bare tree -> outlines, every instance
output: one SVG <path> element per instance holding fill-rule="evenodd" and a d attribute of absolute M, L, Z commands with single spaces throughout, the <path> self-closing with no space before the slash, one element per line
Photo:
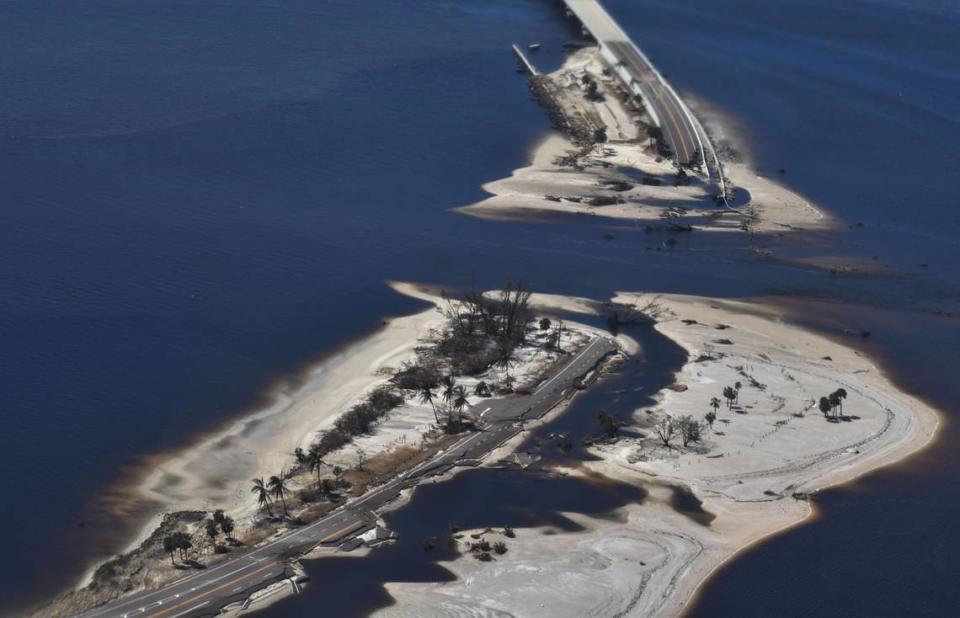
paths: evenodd
<path fill-rule="evenodd" d="M 671 447 L 671 442 L 676 435 L 677 427 L 674 421 L 671 417 L 667 416 L 660 420 L 655 427 L 655 431 L 665 447 Z"/>

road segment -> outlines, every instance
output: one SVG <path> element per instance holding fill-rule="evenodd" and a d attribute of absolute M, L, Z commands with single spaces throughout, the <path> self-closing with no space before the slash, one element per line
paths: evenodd
<path fill-rule="evenodd" d="M 290 576 L 287 562 L 289 558 L 304 554 L 319 545 L 339 543 L 374 525 L 377 511 L 399 497 L 402 491 L 416 486 L 423 479 L 445 473 L 456 465 L 476 461 L 522 431 L 522 422 L 541 417 L 563 399 L 565 393 L 594 368 L 603 357 L 616 351 L 616 344 L 609 337 L 596 337 L 568 361 L 564 367 L 530 394 L 484 401 L 476 407 L 483 406 L 484 428 L 467 435 L 426 462 L 349 502 L 317 521 L 282 534 L 218 565 L 198 572 L 154 590 L 137 593 L 83 613 L 79 618 L 194 618 L 217 615 L 223 607 L 246 599 L 253 593 Z"/>

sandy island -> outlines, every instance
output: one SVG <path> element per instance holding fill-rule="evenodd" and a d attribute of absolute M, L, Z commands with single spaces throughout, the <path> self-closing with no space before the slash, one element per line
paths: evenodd
<path fill-rule="evenodd" d="M 158 513 L 122 553 L 134 557 L 114 570 L 113 581 L 127 592 L 158 586 L 182 577 L 183 573 L 157 545 L 157 537 L 179 529 L 191 535 L 201 563 L 215 564 L 229 555 L 204 555 L 203 517 L 220 508 L 236 521 L 235 537 L 253 545 L 290 526 L 282 522 L 264 526 L 264 513 L 251 490 L 251 479 L 291 471 L 290 494 L 313 490 L 318 480 L 303 466 L 294 465 L 294 449 L 308 449 L 321 433 L 332 428 L 337 419 L 377 388 L 385 385 L 400 367 L 416 358 L 421 347 L 431 345 L 447 320 L 444 310 L 449 302 L 438 288 L 399 282 L 388 283 L 396 292 L 429 302 L 430 308 L 409 316 L 389 318 L 377 332 L 347 346 L 311 369 L 297 388 L 276 392 L 274 405 L 237 420 L 179 452 L 155 459 L 155 466 L 134 490 L 141 498 L 159 504 Z M 323 457 L 325 474 L 340 467 L 353 485 L 347 496 L 361 495 L 368 485 L 376 484 L 444 447 L 447 439 L 437 428 L 434 407 L 409 395 L 369 432 Z M 457 382 L 467 390 L 470 407 L 484 400 L 473 389 L 482 380 L 495 389 L 508 378 L 512 390 L 522 391 L 536 385 L 564 355 L 574 353 L 601 333 L 592 326 L 565 320 L 561 329 L 545 330 L 533 325 L 526 341 L 514 349 L 508 374 L 494 366 L 478 374 L 457 376 Z M 116 593 L 112 587 L 92 585 L 96 569 L 91 569 L 79 588 L 40 610 L 41 617 L 69 614 L 112 598 Z M 576 313 L 594 313 L 598 306 L 590 300 L 535 293 L 530 296 L 530 309 L 538 314 L 559 310 Z M 291 511 L 313 519 L 336 506 L 335 502 L 302 502 L 290 496 Z M 635 350 L 635 341 L 620 336 L 619 343 L 626 351 Z M 178 521 L 163 523 L 170 512 L 182 516 Z M 545 342 L 556 333 L 560 350 Z M 357 472 L 361 455 L 366 463 L 364 473 Z"/>
<path fill-rule="evenodd" d="M 509 552 L 489 564 L 465 557 L 443 565 L 459 576 L 456 582 L 441 584 L 391 584 L 387 587 L 399 603 L 376 614 L 386 616 L 512 615 L 523 616 L 679 615 L 711 572 L 746 547 L 803 521 L 813 513 L 803 496 L 905 458 L 933 440 L 940 418 L 929 406 L 895 388 L 869 360 L 844 345 L 782 322 L 776 310 L 759 303 L 732 302 L 685 296 L 666 296 L 659 298 L 666 312 L 655 327 L 687 350 L 690 358 L 676 379 L 680 388 L 661 391 L 655 408 L 636 410 L 630 423 L 644 434 L 643 439 L 625 438 L 592 449 L 602 460 L 585 464 L 590 471 L 648 487 L 650 500 L 621 509 L 619 522 L 565 513 L 587 530 L 558 536 L 546 529 L 521 529 L 509 543 Z M 722 387 L 741 382 L 739 402 L 728 409 L 724 402 L 712 430 L 706 430 L 703 442 L 685 447 L 677 440 L 667 449 L 657 437 L 653 426 L 665 416 L 705 418 L 712 397 L 721 397 Z M 680 513 L 670 506 L 670 484 L 687 485 L 709 515 Z M 842 420 L 830 421 L 815 407 L 819 397 L 840 387 L 847 391 Z M 615 300 L 632 304 L 635 295 L 623 293 Z"/>
<path fill-rule="evenodd" d="M 834 227 L 836 222 L 802 197 L 773 180 L 758 175 L 747 163 L 727 160 L 724 164 L 725 176 L 731 189 L 730 209 L 714 203 L 715 186 L 692 173 L 687 185 L 675 186 L 677 170 L 670 159 L 660 156 L 640 128 L 652 123 L 643 111 L 631 108 L 617 91 L 616 78 L 605 75 L 595 48 L 587 48 L 574 53 L 558 71 L 541 78 L 551 81 L 553 102 L 572 118 L 605 127 L 607 142 L 588 148 L 561 134 L 552 134 L 536 147 L 529 166 L 515 170 L 510 178 L 490 182 L 482 186 L 492 197 L 457 210 L 466 214 L 491 219 L 509 220 L 556 214 L 580 215 L 613 222 L 680 228 L 688 226 L 701 231 L 770 233 L 825 230 Z M 600 84 L 604 99 L 592 102 L 584 97 L 582 79 L 586 74 Z"/>
<path fill-rule="evenodd" d="M 386 616 L 506 615 L 537 616 L 678 615 L 712 572 L 741 550 L 812 515 L 806 495 L 899 460 L 924 447 L 935 435 L 939 417 L 931 408 L 894 387 L 873 364 L 851 348 L 782 321 L 776 309 L 761 302 L 720 301 L 690 296 L 658 296 L 661 313 L 655 327 L 688 351 L 689 357 L 674 386 L 659 393 L 656 407 L 636 410 L 628 421 L 634 433 L 590 447 L 600 459 L 561 474 L 596 473 L 647 487 L 650 499 L 621 509 L 618 521 L 566 513 L 586 530 L 559 536 L 546 529 L 518 529 L 506 553 L 487 563 L 465 557 L 444 564 L 460 579 L 442 584 L 387 584 L 397 603 L 377 613 Z M 619 97 L 591 48 L 575 53 L 550 79 L 557 102 L 569 115 L 606 128 L 606 143 L 594 148 L 553 134 L 537 148 L 531 165 L 484 187 L 492 197 L 459 210 L 473 216 L 501 219 L 566 214 L 677 231 L 780 233 L 830 229 L 837 222 L 796 194 L 734 161 L 725 162 L 726 178 L 737 188 L 730 208 L 714 201 L 715 187 L 695 173 L 677 185 L 678 170 L 652 147 L 641 128 L 650 120 Z M 343 412 L 392 375 L 443 322 L 443 314 L 435 306 L 414 315 L 387 319 L 383 328 L 316 366 L 298 388 L 278 394 L 274 406 L 239 420 L 160 463 L 138 488 L 144 497 L 160 502 L 165 511 L 226 509 L 237 521 L 240 534 L 255 520 L 258 508 L 249 487 L 250 478 L 270 475 L 289 465 L 294 448 L 305 448 Z M 426 439 L 434 422 L 432 408 L 409 399 L 367 435 L 328 457 L 330 463 L 349 467 L 360 449 L 369 457 L 380 457 Z M 687 417 L 704 423 L 713 397 L 723 398 L 723 387 L 740 383 L 737 401 L 722 404 L 700 440 L 685 446 L 676 437 L 666 446 L 655 429 L 667 420 Z M 534 341 L 517 351 L 516 381 L 533 380 L 558 359 Z M 602 315 L 604 301 L 536 294 L 531 303 L 540 308 Z M 829 419 L 817 408 L 818 399 L 840 388 L 847 392 L 841 415 Z M 573 350 L 597 334 L 588 326 L 570 323 L 563 345 Z M 149 565 L 155 571 L 138 585 L 154 586 L 178 576 L 162 558 Z M 675 485 L 685 486 L 703 511 L 684 511 L 672 503 Z M 392 284 L 397 291 L 439 304 L 436 293 L 411 284 Z M 581 77 L 588 73 L 601 84 L 602 101 L 584 99 Z M 643 353 L 633 341 L 620 336 L 621 349 L 630 354 Z M 633 305 L 638 295 L 623 293 L 613 301 Z M 296 481 L 295 489 L 311 484 L 309 473 Z M 519 437 L 501 448 L 497 458 L 521 441 Z M 55 616 L 70 604 L 55 606 L 46 614 Z M 463 383 L 495 377 L 491 371 Z M 136 543 L 148 536 L 154 521 Z"/>

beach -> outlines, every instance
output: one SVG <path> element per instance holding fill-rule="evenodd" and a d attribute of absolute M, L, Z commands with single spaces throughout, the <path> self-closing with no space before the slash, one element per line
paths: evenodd
<path fill-rule="evenodd" d="M 625 507 L 611 520 L 566 513 L 586 530 L 557 537 L 549 528 L 518 530 L 509 552 L 490 565 L 465 557 L 443 565 L 458 575 L 458 582 L 439 584 L 392 584 L 387 587 L 399 603 L 378 613 L 383 616 L 448 615 L 680 615 L 712 573 L 740 552 L 817 515 L 805 496 L 899 461 L 923 448 L 935 438 L 940 416 L 934 409 L 897 389 L 870 360 L 849 347 L 782 321 L 777 309 L 758 299 L 753 302 L 720 301 L 704 298 L 665 295 L 658 298 L 667 313 L 655 327 L 688 351 L 689 360 L 676 379 L 683 388 L 663 390 L 654 409 L 636 410 L 627 427 L 645 433 L 644 439 L 625 438 L 591 449 L 600 461 L 585 463 L 586 470 L 647 488 L 651 497 L 642 504 Z M 723 385 L 743 381 L 739 402 L 732 410 L 719 409 L 718 420 L 700 445 L 658 447 L 651 417 L 691 415 L 702 419 Z M 818 392 L 843 386 L 848 392 L 844 415 L 855 419 L 830 423 L 814 405 Z M 687 511 L 677 508 L 676 486 L 684 487 L 694 497 Z M 616 301 L 631 303 L 636 295 L 620 294 Z M 584 471 L 570 468 L 561 473 L 577 475 Z"/>
<path fill-rule="evenodd" d="M 615 79 L 605 76 L 595 48 L 587 48 L 572 54 L 560 69 L 544 77 L 558 84 L 554 101 L 571 117 L 589 117 L 605 126 L 606 141 L 589 148 L 574 143 L 568 135 L 552 134 L 535 147 L 529 166 L 515 170 L 510 177 L 486 183 L 482 188 L 492 196 L 456 210 L 469 215 L 497 220 L 527 220 L 559 215 L 572 215 L 620 225 L 629 224 L 673 230 L 730 233 L 743 231 L 770 236 L 780 233 L 821 232 L 836 228 L 836 220 L 774 179 L 762 176 L 747 162 L 732 160 L 724 162 L 725 177 L 731 188 L 728 208 L 718 208 L 714 200 L 716 189 L 698 176 L 687 184 L 677 186 L 677 170 L 670 159 L 659 155 L 637 127 L 651 122 L 648 116 L 629 107 L 614 93 Z M 606 93 L 600 102 L 583 101 L 576 85 L 585 73 L 594 76 Z"/>
<path fill-rule="evenodd" d="M 597 460 L 554 473 L 576 476 L 595 475 L 644 487 L 650 499 L 621 509 L 615 521 L 570 514 L 586 531 L 573 533 L 574 553 L 557 549 L 551 530 L 521 529 L 510 553 L 489 566 L 464 559 L 445 564 L 459 579 L 446 584 L 386 584 L 397 603 L 379 613 L 403 616 L 495 611 L 526 615 L 576 612 L 580 615 L 675 615 L 681 613 L 710 574 L 742 550 L 813 515 L 807 496 L 903 458 L 930 442 L 939 419 L 931 408 L 895 389 L 871 363 L 850 348 L 784 322 L 774 306 L 763 301 L 723 301 L 691 296 L 623 292 L 608 300 L 534 293 L 529 300 L 536 310 L 603 317 L 613 307 L 652 312 L 656 329 L 687 351 L 689 358 L 673 387 L 660 392 L 656 409 L 637 410 L 625 423 L 635 434 L 590 447 Z M 607 142 L 586 148 L 559 134 L 550 134 L 535 147 L 529 165 L 483 187 L 492 197 L 456 211 L 481 218 L 504 220 L 570 215 L 675 234 L 694 231 L 767 250 L 776 239 L 818 234 L 836 228 L 839 222 L 800 196 L 738 161 L 725 162 L 726 180 L 735 186 L 728 205 L 716 203 L 712 185 L 695 176 L 687 180 L 640 136 L 643 119 L 608 92 L 603 102 L 588 104 L 568 94 L 557 95 L 560 106 L 571 106 L 607 126 Z M 269 477 L 289 468 L 295 448 L 307 450 L 342 414 L 409 362 L 445 323 L 446 294 L 435 285 L 388 282 L 392 290 L 432 305 L 413 315 L 384 319 L 382 328 L 310 368 L 297 385 L 275 390 L 271 406 L 238 420 L 178 452 L 156 458 L 156 466 L 137 488 L 140 497 L 158 505 L 158 513 L 224 510 L 237 520 L 239 530 L 252 530 L 260 509 L 248 479 Z M 407 400 L 374 429 L 326 456 L 326 465 L 346 469 L 368 458 L 405 458 L 431 440 L 436 413 L 434 406 Z M 539 348 L 519 349 L 513 376 L 522 391 L 558 359 Z M 657 422 L 688 417 L 703 425 L 704 437 L 680 448 L 676 434 L 657 447 Z M 593 50 L 577 51 L 550 79 L 573 86 L 584 72 L 603 79 Z M 857 414 L 826 421 L 816 407 L 817 397 L 844 387 Z M 560 339 L 561 347 L 576 351 L 602 331 L 573 321 Z M 704 420 L 712 398 L 736 383 L 737 403 L 713 408 L 717 419 Z M 618 346 L 627 356 L 646 353 L 630 336 L 618 336 Z M 504 460 L 522 442 L 519 437 L 498 448 L 486 462 Z M 159 514 L 127 549 L 136 548 L 158 526 Z M 468 391 L 497 375 L 492 371 L 463 382 Z M 509 582 L 533 572 L 538 585 L 509 586 Z M 295 479 L 292 490 L 306 490 L 312 482 L 308 474 Z"/>

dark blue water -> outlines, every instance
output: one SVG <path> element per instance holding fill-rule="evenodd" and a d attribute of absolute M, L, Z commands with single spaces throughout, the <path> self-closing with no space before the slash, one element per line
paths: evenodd
<path fill-rule="evenodd" d="M 654 394 L 672 382 L 687 358 L 685 351 L 648 325 L 624 327 L 624 333 L 636 338 L 647 353 L 612 367 L 604 379 L 576 398 L 560 417 L 532 431 L 517 449 L 539 459 L 526 470 L 479 468 L 459 474 L 452 480 L 418 487 L 407 504 L 384 515 L 387 527 L 398 535 L 397 543 L 375 549 L 361 560 L 341 556 L 302 561 L 310 581 L 304 593 L 287 599 L 263 612 L 268 618 L 296 618 L 315 615 L 317 606 L 338 617 L 365 616 L 394 602 L 382 584 L 386 582 L 453 582 L 457 577 L 441 563 L 456 559 L 466 549 L 461 545 L 449 545 L 451 524 L 462 530 L 544 527 L 554 534 L 584 530 L 567 515 L 573 512 L 620 521 L 624 520 L 615 510 L 647 500 L 647 486 L 614 481 L 598 475 L 584 478 L 556 475 L 549 469 L 556 463 L 572 469 L 591 456 L 582 445 L 583 439 L 603 432 L 596 418 L 598 409 L 604 409 L 617 418 L 628 419 L 637 409 L 655 404 Z M 677 510 L 695 518 L 710 517 L 695 503 L 674 505 Z M 422 546 L 426 540 L 434 546 L 427 552 Z M 572 443 L 572 449 L 561 448 L 564 443 Z M 601 327 L 600 318 L 593 325 Z"/>
<path fill-rule="evenodd" d="M 889 278 L 838 278 L 709 247 L 693 235 L 672 252 L 647 251 L 657 241 L 628 226 L 610 226 L 611 242 L 594 226 L 491 223 L 447 212 L 483 196 L 478 186 L 519 166 L 549 124 L 514 71 L 511 42 L 542 41 L 536 63 L 547 70 L 562 60 L 560 44 L 576 35 L 552 0 L 477 2 L 405 1 L 67 2 L 37 1 L 0 3 L 0 367 L 4 428 L 0 435 L 0 460 L 11 507 L 0 511 L 0 527 L 32 532 L 7 536 L 0 588 L 5 609 L 48 595 L 74 580 L 90 560 L 110 553 L 148 508 L 98 498 L 144 456 L 177 448 L 259 402 L 270 385 L 394 315 L 420 306 L 386 289 L 386 279 L 494 286 L 507 277 L 530 279 L 538 290 L 606 298 L 615 289 L 675 291 L 712 295 L 798 295 L 909 310 L 871 343 L 907 388 L 949 406 L 960 393 L 942 362 L 956 357 L 957 324 L 924 311 L 956 304 L 958 287 L 955 189 L 958 83 L 954 65 L 959 17 L 952 3 L 826 2 L 610 2 L 610 8 L 681 89 L 747 127 L 744 138 L 761 169 L 787 168 L 786 182 L 860 228 L 835 235 L 833 253 L 877 256 L 908 274 Z M 942 524 L 960 505 L 959 493 L 943 482 L 958 470 L 944 439 L 916 473 L 879 474 L 855 492 L 831 492 L 824 500 L 825 520 L 782 539 L 814 535 L 824 547 L 859 533 L 902 537 L 894 555 L 878 543 L 861 543 L 855 552 L 822 552 L 825 569 L 842 571 L 858 561 L 872 566 L 871 593 L 881 587 L 933 615 L 956 598 L 948 585 L 933 595 L 925 584 L 952 571 L 960 537 Z M 777 540 L 750 555 L 771 555 L 781 570 L 737 566 L 727 571 L 773 580 L 817 585 L 817 570 L 796 562 Z M 881 319 L 872 308 L 842 306 L 818 323 L 824 328 Z M 765 616 L 756 588 L 723 583 L 723 597 L 743 600 L 740 612 Z M 946 549 L 933 561 L 915 543 L 936 532 Z M 828 588 L 838 602 L 863 598 L 862 586 Z M 906 556 L 912 569 L 897 568 L 888 555 Z M 699 612 L 720 594 L 709 589 Z"/>
<path fill-rule="evenodd" d="M 960 118 L 960 75 L 955 68 L 960 52 L 960 7 L 955 2 L 878 0 L 849 2 L 675 1 L 670 2 L 609 0 L 610 8 L 678 86 L 738 121 L 759 167 L 769 174 L 784 166 L 789 185 L 851 223 L 864 222 L 865 227 L 834 235 L 834 254 L 873 257 L 902 271 L 894 280 L 813 282 L 791 289 L 789 294 L 822 297 L 827 303 L 791 302 L 793 315 L 840 338 L 848 327 L 872 330 L 871 341 L 859 345 L 882 361 L 902 386 L 950 413 L 956 412 L 960 389 L 955 376 L 960 330 L 957 318 L 931 315 L 930 311 L 956 312 L 960 275 L 960 222 L 955 171 L 960 165 Z M 946 422 L 938 444 L 905 464 L 817 496 L 818 520 L 748 552 L 713 578 L 689 614 L 693 616 L 953 616 L 960 605 L 960 591 L 948 584 L 960 571 L 960 533 L 952 523 L 960 511 L 956 422 Z M 885 310 L 832 302 L 838 298 L 883 306 Z"/>

